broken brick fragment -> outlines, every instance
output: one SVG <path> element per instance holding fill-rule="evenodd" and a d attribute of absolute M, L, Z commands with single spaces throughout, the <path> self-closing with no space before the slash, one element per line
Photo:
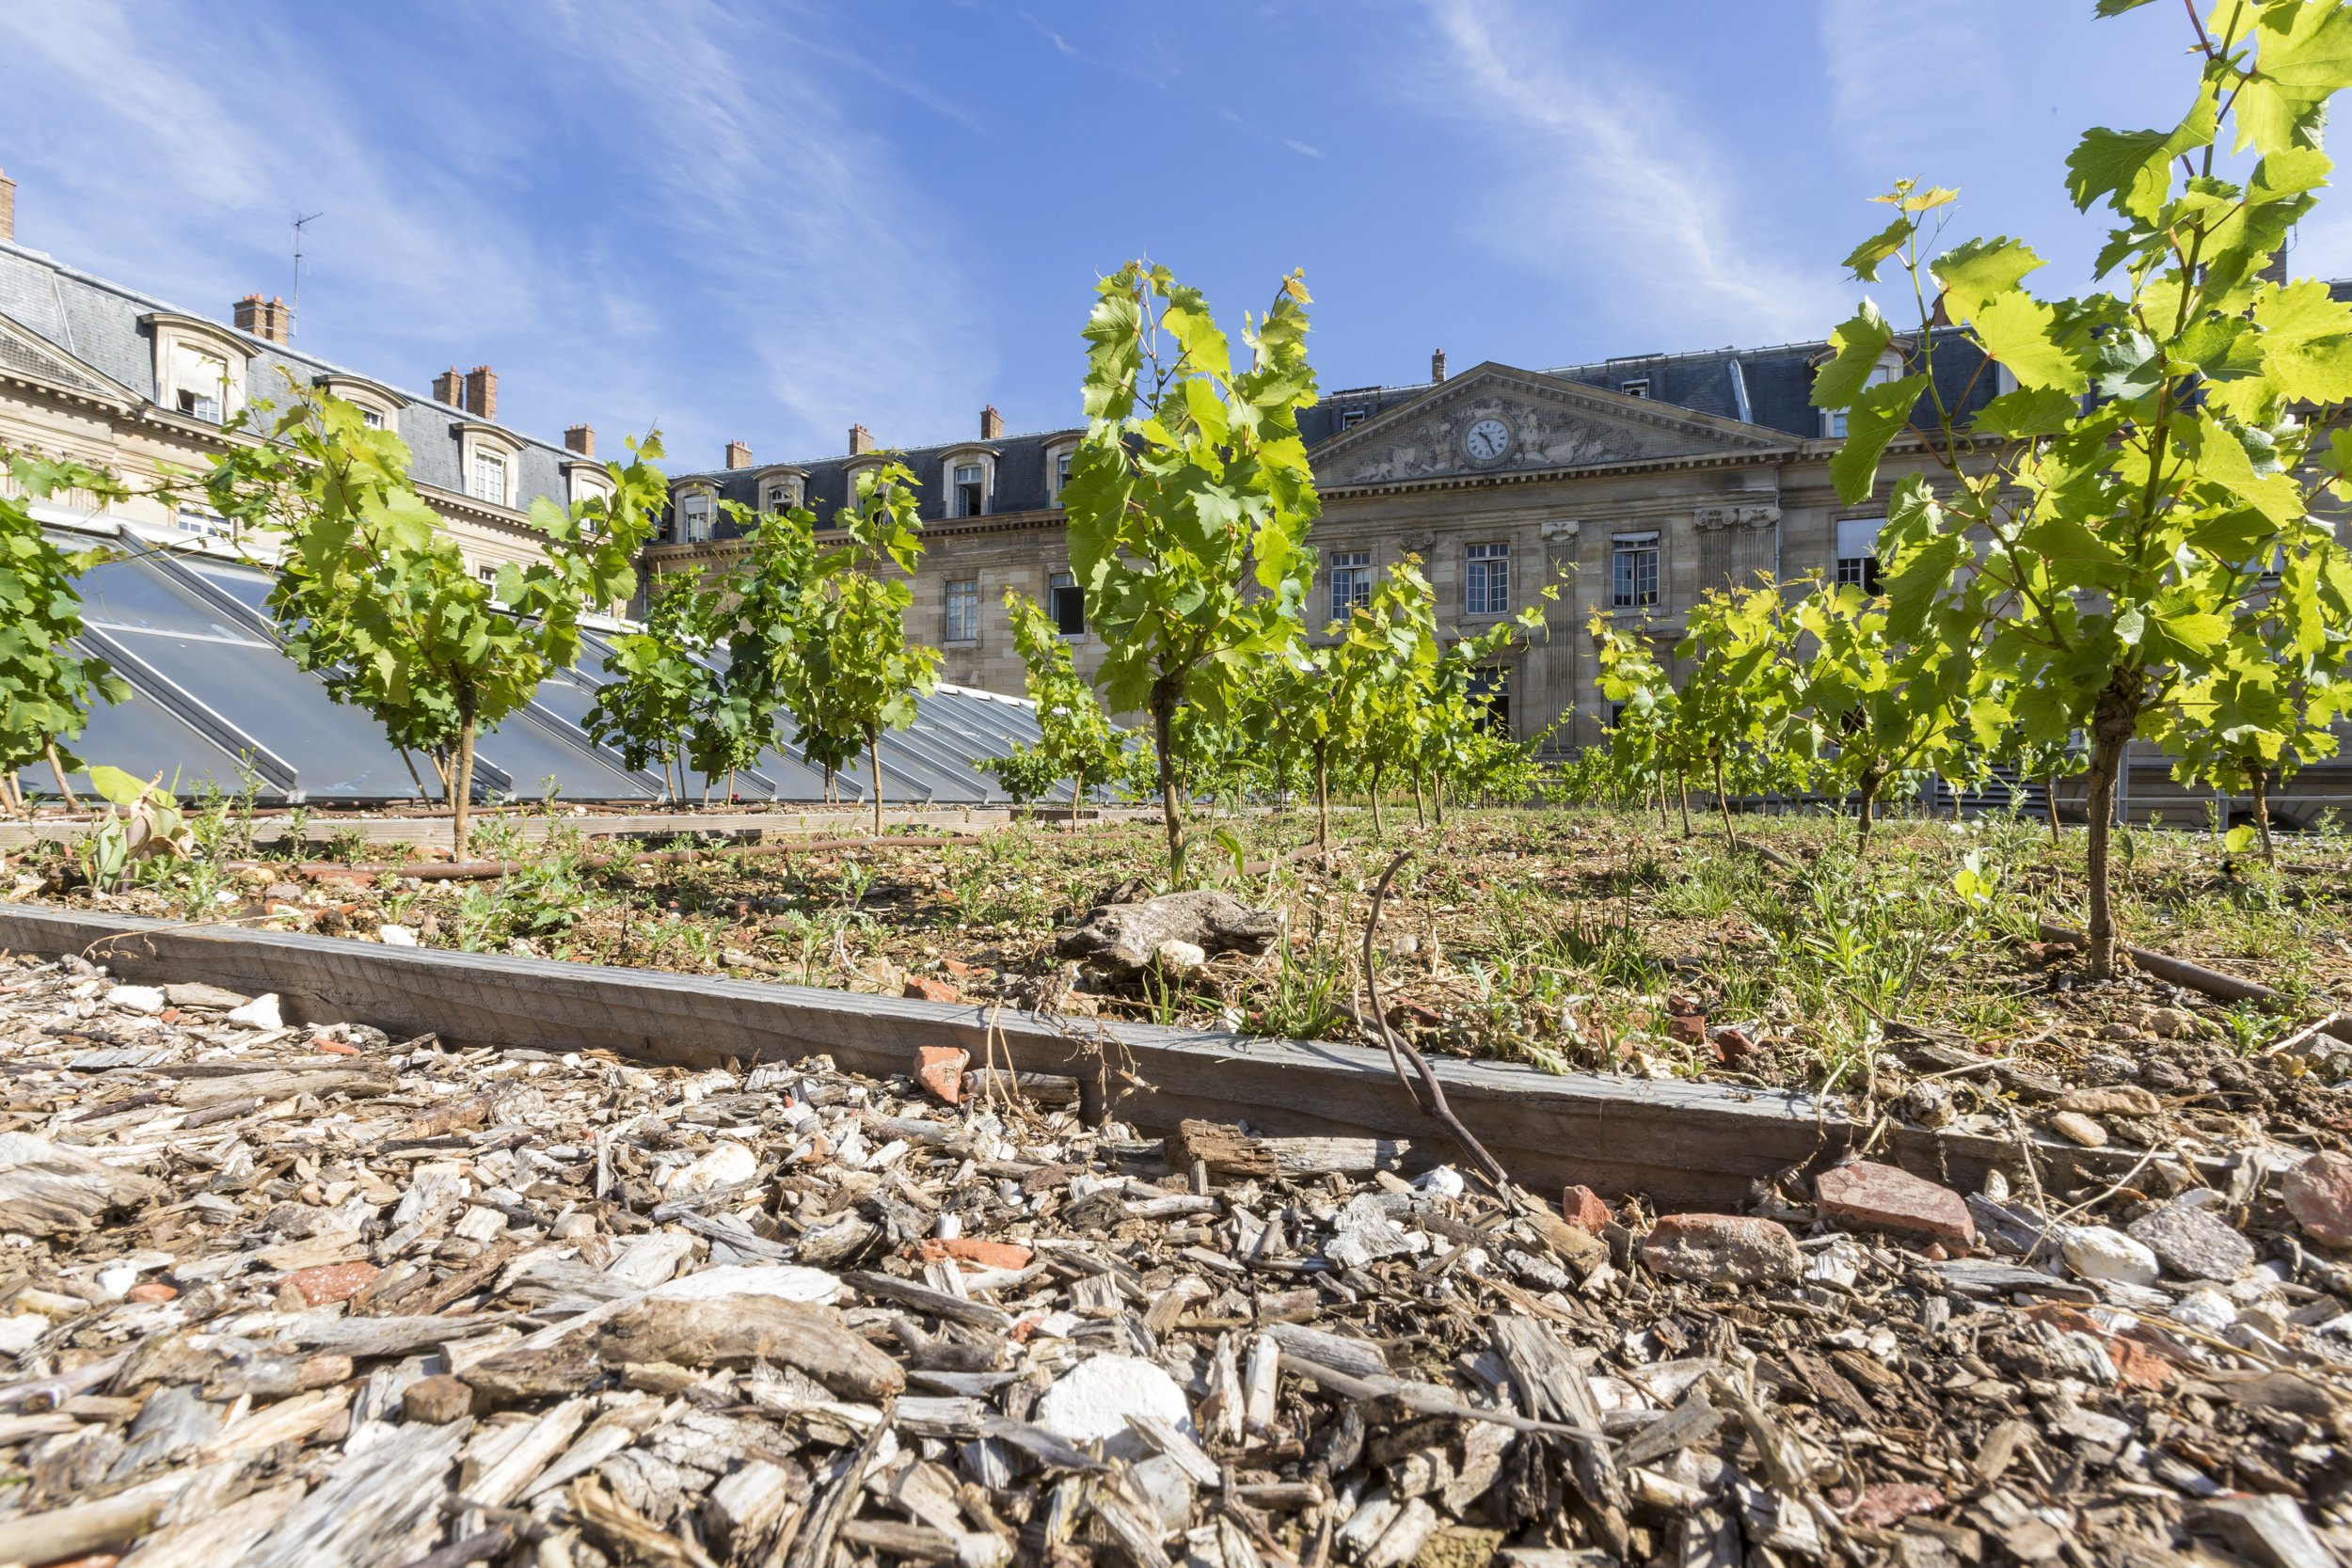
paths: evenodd
<path fill-rule="evenodd" d="M 931 1239 L 922 1243 L 921 1255 L 926 1261 L 951 1259 L 983 1268 L 1017 1271 L 1026 1268 L 1035 1255 L 1029 1248 L 1014 1243 L 977 1238 Z"/>
<path fill-rule="evenodd" d="M 1562 1213 L 1567 1221 L 1595 1235 L 1600 1234 L 1614 1217 L 1605 1201 L 1588 1186 L 1571 1185 L 1565 1189 L 1562 1200 Z"/>
<path fill-rule="evenodd" d="M 280 1290 L 292 1289 L 296 1291 L 313 1307 L 343 1301 L 356 1294 L 379 1274 L 378 1266 L 365 1259 L 349 1262 L 316 1266 L 294 1271 L 281 1278 Z"/>
<path fill-rule="evenodd" d="M 920 976 L 909 976 L 905 982 L 903 995 L 907 998 L 937 1003 L 960 1003 L 962 999 L 958 989 L 945 981 Z"/>
<path fill-rule="evenodd" d="M 1821 1217 L 1828 1223 L 1926 1236 L 1965 1246 L 1973 1243 L 1977 1232 L 1963 1197 L 1949 1189 L 1894 1166 L 1867 1162 L 1852 1162 L 1820 1173 L 1815 1184 Z"/>
<path fill-rule="evenodd" d="M 952 1106 L 960 1102 L 961 1094 L 961 1077 L 970 1060 L 969 1053 L 958 1047 L 920 1047 L 917 1052 L 914 1076 L 919 1085 L 942 1102 Z"/>

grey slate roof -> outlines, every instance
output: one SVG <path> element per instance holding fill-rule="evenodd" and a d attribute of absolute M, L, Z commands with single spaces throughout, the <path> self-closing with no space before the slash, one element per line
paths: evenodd
<path fill-rule="evenodd" d="M 399 390 L 408 404 L 398 415 L 398 432 L 412 451 L 412 475 L 421 483 L 460 495 L 466 492 L 456 426 L 473 417 L 382 376 L 371 376 L 234 328 L 210 311 L 189 310 L 62 264 L 42 252 L 0 240 L 0 314 L 151 403 L 157 392 L 151 329 L 139 325 L 141 316 L 159 311 L 200 318 L 248 347 L 247 395 L 269 398 L 282 390 L 285 376 L 307 386 L 326 373 L 376 381 Z M 516 493 L 524 510 L 533 497 L 544 495 L 562 501 L 569 495 L 562 465 L 576 453 L 500 425 L 521 447 Z"/>
<path fill-rule="evenodd" d="M 1809 402 L 1815 364 L 1829 347 L 1819 341 L 1744 350 L 1731 348 L 1626 357 L 1549 370 L 1540 373 L 1612 391 L 1624 391 L 1626 382 L 1646 380 L 1650 398 L 1717 418 L 1749 423 L 1800 439 L 1821 436 L 1821 415 Z M 1083 435 L 1081 426 L 978 443 L 998 453 L 991 515 L 1049 508 L 1044 453 L 1049 445 Z M 779 466 L 806 471 L 805 502 L 825 522 L 845 502 L 850 457 L 839 456 L 801 463 L 676 475 L 673 481 L 707 481 L 722 498 L 756 509 L 761 477 Z M 1301 432 L 1311 451 L 1366 420 L 1425 395 L 1434 384 L 1329 389 L 1298 416 Z M 1977 374 L 1980 357 L 1962 334 L 1938 332 L 1932 358 L 1939 389 L 1963 412 L 1979 407 L 1995 392 L 1993 376 Z M 959 441 L 891 453 L 908 464 L 915 476 L 919 516 L 935 520 L 946 516 L 946 499 L 941 492 L 941 464 L 947 453 L 972 444 Z M 723 516 L 714 522 L 714 537 L 727 539 L 741 531 Z M 664 535 L 675 538 L 675 516 Z"/>

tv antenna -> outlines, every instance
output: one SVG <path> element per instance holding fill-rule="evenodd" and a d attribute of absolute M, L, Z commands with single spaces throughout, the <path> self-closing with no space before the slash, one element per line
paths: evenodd
<path fill-rule="evenodd" d="M 300 280 L 302 272 L 304 229 L 309 223 L 326 215 L 322 211 L 306 215 L 299 214 L 293 220 L 294 239 L 294 275 L 293 294 L 288 308 L 286 328 L 288 344 L 292 343 L 298 310 Z"/>

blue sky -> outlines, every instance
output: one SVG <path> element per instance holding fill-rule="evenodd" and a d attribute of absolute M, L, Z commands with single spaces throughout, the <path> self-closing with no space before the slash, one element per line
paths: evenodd
<path fill-rule="evenodd" d="M 711 467 L 735 436 L 765 461 L 835 453 L 853 420 L 900 446 L 963 436 L 993 402 L 1016 432 L 1076 422 L 1080 327 L 1095 277 L 1138 253 L 1168 262 L 1232 316 L 1263 306 L 1283 270 L 1302 266 L 1316 301 L 1311 353 L 1326 388 L 1422 380 L 1437 346 L 1457 370 L 1487 358 L 1537 367 L 1629 354 L 1818 338 L 1857 297 L 1835 263 L 1882 215 L 1864 199 L 1904 173 L 1961 187 L 1961 231 L 2021 233 L 2051 259 L 2045 288 L 2080 288 L 2100 230 L 2063 199 L 2060 165 L 2082 126 L 2173 123 L 2190 81 L 2177 7 L 2094 24 L 2089 0 L 1844 0 L 1601 5 L 1574 0 L 906 0 L 754 5 L 682 0 L 347 6 L 0 0 L 0 166 L 19 182 L 18 240 L 194 309 L 288 289 L 291 216 L 313 210 L 298 345 L 420 392 L 441 367 L 496 366 L 503 420 L 548 436 L 586 418 L 609 439 L 660 422 L 677 467 Z M 2296 257 L 2297 271 L 2352 272 L 2352 234 L 2322 214 Z"/>

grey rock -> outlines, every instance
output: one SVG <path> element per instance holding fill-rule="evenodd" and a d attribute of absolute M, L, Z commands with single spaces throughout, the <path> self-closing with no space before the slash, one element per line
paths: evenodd
<path fill-rule="evenodd" d="M 1062 957 L 1081 959 L 1104 969 L 1132 973 L 1154 964 L 1164 944 L 1173 942 L 1192 944 L 1205 957 L 1228 950 L 1261 954 L 1279 931 L 1281 922 L 1274 912 L 1249 908 L 1218 890 L 1200 890 L 1168 895 L 1136 903 L 1104 905 L 1092 910 L 1078 927 L 1063 934 L 1057 946 Z"/>
<path fill-rule="evenodd" d="M 2152 1250 L 2169 1272 L 2183 1277 L 2230 1281 L 2238 1277 L 2256 1261 L 2256 1249 L 2244 1236 L 2207 1209 L 2170 1202 L 2150 1212 L 2127 1227 L 2130 1234 Z"/>

